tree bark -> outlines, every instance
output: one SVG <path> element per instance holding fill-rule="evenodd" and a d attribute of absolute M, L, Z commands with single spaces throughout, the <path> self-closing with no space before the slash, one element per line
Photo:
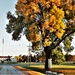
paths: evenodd
<path fill-rule="evenodd" d="M 44 49 L 46 54 L 46 58 L 45 65 L 45 71 L 47 71 L 51 68 L 52 64 L 51 55 L 52 53 L 50 49 L 49 51 L 50 47 L 45 47 Z"/>

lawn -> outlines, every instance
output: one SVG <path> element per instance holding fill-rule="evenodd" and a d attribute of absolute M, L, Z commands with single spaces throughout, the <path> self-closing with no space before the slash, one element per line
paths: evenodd
<path fill-rule="evenodd" d="M 74 62 L 64 62 L 63 64 L 59 65 L 53 65 L 51 70 L 50 68 L 50 71 L 57 72 L 65 73 L 63 74 L 66 75 L 75 75 L 75 64 L 72 63 Z M 24 68 L 36 71 L 40 72 L 44 74 L 45 73 L 44 68 L 44 63 L 30 63 L 32 64 L 24 63 L 21 63 L 17 64 Z"/>

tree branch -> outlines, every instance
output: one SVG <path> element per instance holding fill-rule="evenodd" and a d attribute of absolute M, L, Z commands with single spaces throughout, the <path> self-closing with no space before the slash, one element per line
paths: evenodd
<path fill-rule="evenodd" d="M 67 34 L 58 42 L 56 42 L 58 43 L 50 47 L 51 50 L 55 48 L 67 37 L 75 32 L 75 28 L 74 30 Z"/>

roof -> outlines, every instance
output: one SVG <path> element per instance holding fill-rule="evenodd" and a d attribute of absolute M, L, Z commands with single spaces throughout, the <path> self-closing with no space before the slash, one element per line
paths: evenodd
<path fill-rule="evenodd" d="M 0 56 L 0 58 L 8 58 L 10 56 Z M 10 57 L 12 57 L 11 55 Z"/>

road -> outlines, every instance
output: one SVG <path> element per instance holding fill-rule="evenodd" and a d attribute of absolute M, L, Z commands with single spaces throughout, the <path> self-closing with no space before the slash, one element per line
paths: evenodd
<path fill-rule="evenodd" d="M 2 65 L 0 69 L 0 75 L 28 75 L 26 74 L 25 74 L 20 71 L 16 69 L 12 66 L 8 66 L 10 65 L 6 66 L 8 65 Z"/>

